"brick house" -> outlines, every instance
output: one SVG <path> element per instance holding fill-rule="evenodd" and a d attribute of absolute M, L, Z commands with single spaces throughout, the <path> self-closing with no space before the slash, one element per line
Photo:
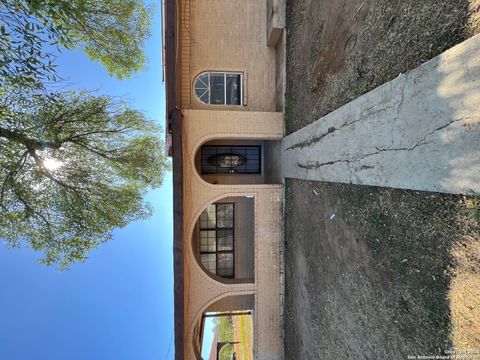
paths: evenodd
<path fill-rule="evenodd" d="M 282 248 L 282 229 L 283 188 L 280 164 L 280 142 L 283 136 L 283 77 L 279 63 L 284 39 L 281 5 L 274 0 L 164 0 L 164 49 L 167 107 L 167 151 L 173 159 L 174 191 L 175 350 L 177 359 L 200 359 L 204 315 L 208 313 L 251 310 L 253 314 L 253 350 L 255 359 L 283 359 L 282 315 L 283 311 Z"/>

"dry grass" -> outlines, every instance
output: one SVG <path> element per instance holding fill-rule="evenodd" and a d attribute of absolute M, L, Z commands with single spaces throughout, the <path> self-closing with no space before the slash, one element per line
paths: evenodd
<path fill-rule="evenodd" d="M 478 215 L 480 212 L 480 204 L 478 198 L 463 198 L 461 210 L 457 215 L 456 219 L 461 228 L 463 233 L 461 239 L 452 247 L 451 251 L 454 261 L 455 266 L 452 270 L 452 276 L 449 293 L 450 308 L 452 323 L 452 330 L 451 337 L 453 345 L 456 349 L 480 349 L 480 233 L 471 230 L 478 227 Z"/>
<path fill-rule="evenodd" d="M 359 186 L 291 180 L 286 187 L 285 249 L 286 285 L 286 359 L 404 359 L 409 355 L 427 355 L 443 353 L 447 349 L 480 349 L 480 207 L 478 198 Z M 480 0 L 337 0 L 287 0 L 287 74 L 285 116 L 287 134 L 298 130 L 359 96 L 412 69 L 480 31 Z"/>
<path fill-rule="evenodd" d="M 411 355 L 443 354 L 448 349 L 479 349 L 480 269 L 480 208 L 478 198 L 372 187 L 291 180 L 287 182 L 286 213 L 286 349 L 288 357 L 298 359 L 321 358 L 332 356 L 338 359 L 359 356 L 398 359 Z M 330 214 L 337 214 L 331 221 Z"/>
<path fill-rule="evenodd" d="M 471 349 L 480 349 L 480 204 L 478 197 L 471 197 L 413 192 L 398 190 L 371 188 L 370 199 L 363 200 L 364 204 L 359 206 L 350 203 L 350 196 L 354 197 L 364 190 L 354 186 L 345 186 L 341 192 L 349 203 L 343 206 L 355 215 L 357 223 L 361 224 L 368 237 L 371 248 L 383 255 L 376 257 L 382 260 L 376 265 L 385 270 L 394 269 L 398 280 L 404 283 L 405 287 L 418 290 L 423 296 L 416 306 L 425 305 L 435 310 L 429 317 L 441 326 L 441 332 L 447 331 L 445 344 L 460 350 Z M 377 239 L 382 239 L 383 244 L 379 245 Z"/>
<path fill-rule="evenodd" d="M 395 78 L 401 73 L 405 73 L 480 31 L 480 0 L 406 0 L 402 1 L 382 0 L 339 0 L 335 1 L 319 0 L 314 1 L 302 0 L 287 1 L 287 81 L 286 106 L 287 120 L 286 127 L 287 133 L 297 130 L 367 92 Z"/>
<path fill-rule="evenodd" d="M 234 350 L 236 354 L 238 360 L 253 360 L 253 322 L 251 316 L 246 315 L 244 316 L 235 316 L 233 319 L 234 337 L 235 341 L 239 341 L 240 343 L 234 345 Z"/>

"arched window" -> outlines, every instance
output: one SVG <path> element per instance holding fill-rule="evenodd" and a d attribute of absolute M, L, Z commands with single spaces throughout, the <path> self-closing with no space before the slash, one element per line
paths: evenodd
<path fill-rule="evenodd" d="M 221 72 L 203 72 L 194 80 L 194 91 L 197 98 L 203 103 L 213 105 L 242 105 L 243 87 L 243 79 L 241 73 Z"/>

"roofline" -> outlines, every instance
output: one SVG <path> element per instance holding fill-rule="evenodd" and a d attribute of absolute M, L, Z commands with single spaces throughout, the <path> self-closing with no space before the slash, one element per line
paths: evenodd
<path fill-rule="evenodd" d="M 182 141 L 182 123 L 183 117 L 180 110 L 174 110 L 171 115 L 172 137 L 173 173 L 173 208 L 174 224 L 173 235 L 174 233 L 173 246 L 174 280 L 174 294 L 175 348 L 175 360 L 184 360 L 184 300 L 184 253 L 183 230 L 183 164 Z"/>
<path fill-rule="evenodd" d="M 171 113 L 176 107 L 175 87 L 176 67 L 176 47 L 177 9 L 176 0 L 165 0 L 165 36 L 164 34 L 165 41 L 164 45 L 165 49 L 165 60 L 164 58 L 166 75 L 165 79 L 166 81 L 166 101 L 167 119 L 170 118 Z M 171 130 L 169 127 L 167 130 Z"/>
<path fill-rule="evenodd" d="M 165 24 L 164 37 L 164 52 L 166 91 L 166 135 L 167 155 L 172 156 L 173 170 L 173 221 L 174 225 L 173 234 L 174 297 L 174 322 L 175 344 L 175 360 L 184 360 L 185 356 L 184 313 L 184 260 L 183 231 L 183 164 L 182 141 L 182 116 L 181 112 L 176 105 L 175 89 L 176 79 L 176 54 L 177 6 L 177 0 L 165 0 L 164 17 Z"/>

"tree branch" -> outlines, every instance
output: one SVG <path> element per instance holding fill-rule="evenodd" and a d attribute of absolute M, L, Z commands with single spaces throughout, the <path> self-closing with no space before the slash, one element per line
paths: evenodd
<path fill-rule="evenodd" d="M 13 180 L 14 178 L 23 167 L 27 158 L 28 154 L 28 150 L 27 149 L 22 155 L 19 160 L 15 165 L 16 165 L 16 169 L 10 171 L 6 177 L 2 184 L 2 188 L 0 196 L 0 204 L 4 205 L 3 204 L 4 196 L 7 183 L 9 180 Z"/>

